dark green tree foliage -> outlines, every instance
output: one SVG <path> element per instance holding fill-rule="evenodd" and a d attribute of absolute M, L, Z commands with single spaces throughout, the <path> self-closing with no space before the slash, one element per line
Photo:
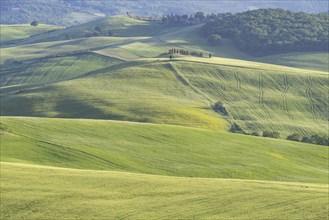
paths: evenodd
<path fill-rule="evenodd" d="M 208 43 L 215 46 L 219 45 L 221 42 L 221 37 L 219 35 L 215 34 L 212 34 L 208 36 L 207 39 Z"/>
<path fill-rule="evenodd" d="M 101 27 L 100 26 L 96 26 L 94 29 L 96 30 L 94 31 L 101 32 Z"/>
<path fill-rule="evenodd" d="M 203 52 L 191 51 L 180 49 L 172 48 L 174 49 L 169 49 L 167 53 L 163 53 L 166 55 L 167 54 L 178 54 L 190 56 L 203 57 Z"/>
<path fill-rule="evenodd" d="M 206 37 L 208 37 L 213 34 L 217 34 L 223 37 L 232 39 L 238 48 L 252 55 L 260 56 L 286 52 L 313 51 L 328 51 L 328 29 L 328 14 L 324 13 L 319 14 L 295 13 L 280 9 L 259 9 L 236 14 L 237 15 L 226 16 L 221 19 L 208 22 L 202 29 L 201 33 Z"/>
<path fill-rule="evenodd" d="M 219 101 L 215 103 L 213 107 L 213 109 L 217 112 L 222 114 L 226 116 L 228 115 L 228 113 L 223 103 L 224 102 Z"/>
<path fill-rule="evenodd" d="M 287 140 L 295 141 L 299 142 L 301 140 L 301 136 L 299 134 L 295 133 L 290 135 L 287 137 Z"/>
<path fill-rule="evenodd" d="M 38 24 L 38 21 L 33 21 L 32 23 L 31 21 L 31 26 L 38 26 L 39 22 Z"/>
<path fill-rule="evenodd" d="M 280 133 L 275 131 L 274 132 L 270 131 L 263 131 L 263 137 L 278 138 L 280 137 Z"/>
<path fill-rule="evenodd" d="M 308 137 L 306 136 L 302 137 L 301 142 L 308 143 L 310 143 L 320 145 L 329 146 L 329 137 L 322 136 L 315 134 L 310 137 Z"/>
<path fill-rule="evenodd" d="M 229 131 L 233 133 L 247 134 L 246 133 L 241 127 L 239 127 L 241 126 L 236 123 L 233 123 L 231 126 L 230 130 Z"/>
<path fill-rule="evenodd" d="M 253 132 L 249 135 L 255 136 L 259 136 L 261 135 L 257 132 L 255 131 Z"/>

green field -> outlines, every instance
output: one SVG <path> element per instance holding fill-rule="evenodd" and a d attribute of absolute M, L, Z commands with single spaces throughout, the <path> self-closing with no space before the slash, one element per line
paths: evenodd
<path fill-rule="evenodd" d="M 95 71 L 82 78 L 34 87 L 22 89 L 11 86 L 2 88 L 5 94 L 0 98 L 3 104 L 2 115 L 80 118 L 91 118 L 146 122 L 181 125 L 219 130 L 228 130 L 229 126 L 223 119 L 230 123 L 237 123 L 247 132 L 271 130 L 280 132 L 283 138 L 295 132 L 308 136 L 315 134 L 326 134 L 328 127 L 326 111 L 328 104 L 326 98 L 326 86 L 328 82 L 328 75 L 323 72 L 310 71 L 238 60 L 214 58 L 210 59 L 200 58 L 187 58 L 183 57 L 171 62 L 166 59 L 150 59 L 121 63 Z M 226 117 L 213 111 L 212 107 L 216 101 L 222 101 L 229 113 Z"/>
<path fill-rule="evenodd" d="M 92 169 L 113 170 L 177 176 L 249 179 L 327 183 L 327 173 L 328 147 L 320 146 L 241 135 L 175 126 L 149 124 L 141 123 L 107 121 L 103 120 L 49 119 L 10 117 L 3 117 L 1 123 L 3 132 L 2 136 L 1 161 L 26 163 L 85 169 Z"/>
<path fill-rule="evenodd" d="M 40 25 L 36 27 L 25 25 L 1 25 L 1 30 L 0 97 L 1 112 L 0 119 L 1 219 L 239 219 L 326 219 L 329 213 L 329 196 L 328 147 L 284 140 L 292 133 L 297 133 L 304 137 L 310 137 L 315 134 L 326 137 L 328 133 L 328 53 L 300 53 L 284 54 L 261 57 L 252 57 L 237 50 L 229 39 L 224 39 L 219 47 L 210 46 L 199 34 L 201 25 L 182 27 L 161 26 L 158 22 L 137 20 L 123 14 L 49 32 L 60 27 Z M 200 51 L 213 54 L 212 59 L 177 55 L 170 61 L 167 55 L 161 55 L 172 48 Z M 237 124 L 247 133 L 269 131 L 276 131 L 280 133 L 279 139 L 258 137 L 228 132 L 233 124 Z M 71 19 L 90 19 L 84 14 L 74 14 Z M 220 101 L 226 111 L 220 111 L 213 106 Z M 86 37 L 95 31 L 98 26 L 100 36 Z"/>
<path fill-rule="evenodd" d="M 20 164 L 1 163 L 1 185 L 2 189 L 1 204 L 1 219 L 108 219 L 242 219 L 326 219 L 328 214 L 328 185 L 258 181 L 253 181 L 218 179 L 184 178 L 113 172 L 105 172 L 65 169 L 50 167 L 33 166 Z"/>
<path fill-rule="evenodd" d="M 37 26 L 31 26 L 30 24 L 12 25 L 5 25 L 1 24 L 0 27 L 1 35 L 0 42 L 3 43 L 9 41 L 11 41 L 21 39 L 28 38 L 32 36 L 53 30 L 61 29 L 62 27 L 51 25 L 44 24 L 40 24 Z"/>

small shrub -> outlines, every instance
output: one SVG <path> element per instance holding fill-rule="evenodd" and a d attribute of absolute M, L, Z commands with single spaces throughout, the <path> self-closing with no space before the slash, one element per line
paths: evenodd
<path fill-rule="evenodd" d="M 39 22 L 37 21 L 33 21 L 32 23 L 31 21 L 31 26 L 38 26 Z"/>
<path fill-rule="evenodd" d="M 92 37 L 94 35 L 91 33 L 86 33 L 85 36 L 87 38 Z"/>
<path fill-rule="evenodd" d="M 301 136 L 299 134 L 295 133 L 290 135 L 287 137 L 287 140 L 295 141 L 299 142 L 301 140 Z"/>
<path fill-rule="evenodd" d="M 94 32 L 93 35 L 95 37 L 102 35 L 98 32 Z"/>
<path fill-rule="evenodd" d="M 220 113 L 226 116 L 228 115 L 228 112 L 224 106 L 223 102 L 219 101 L 215 103 L 213 107 L 213 108 L 215 111 Z"/>
<path fill-rule="evenodd" d="M 216 34 L 211 34 L 207 39 L 208 43 L 215 46 L 220 44 L 221 42 L 221 36 L 220 36 Z"/>
<path fill-rule="evenodd" d="M 235 133 L 246 134 L 246 133 L 237 123 L 233 123 L 231 126 L 230 130 L 229 131 L 233 133 Z"/>
<path fill-rule="evenodd" d="M 312 143 L 310 138 L 306 136 L 304 136 L 301 140 L 301 142 L 308 143 Z"/>
<path fill-rule="evenodd" d="M 96 30 L 94 31 L 101 32 L 101 27 L 100 26 L 96 26 L 94 29 Z"/>
<path fill-rule="evenodd" d="M 249 135 L 256 136 L 260 136 L 259 132 L 253 131 L 255 132 L 253 132 Z"/>
<path fill-rule="evenodd" d="M 263 136 L 262 134 L 263 137 L 278 138 L 280 137 L 280 133 L 278 132 L 264 131 L 263 132 Z"/>

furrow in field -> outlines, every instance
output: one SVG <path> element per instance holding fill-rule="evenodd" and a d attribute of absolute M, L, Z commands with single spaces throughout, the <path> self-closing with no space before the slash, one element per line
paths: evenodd
<path fill-rule="evenodd" d="M 312 82 L 310 75 L 308 75 L 307 78 L 307 83 L 306 94 L 308 98 L 311 108 L 311 110 L 313 121 L 317 123 L 318 122 L 317 119 L 315 111 L 315 107 L 314 102 L 312 98 L 311 92 Z"/>
<path fill-rule="evenodd" d="M 249 97 L 242 92 L 241 80 L 239 74 L 236 70 L 234 70 L 235 76 L 236 82 L 237 80 L 237 85 L 236 92 L 242 97 L 244 101 L 248 101 L 247 102 L 255 112 L 257 109 L 255 105 Z M 258 123 L 254 121 L 253 120 L 253 124 L 257 126 L 260 130 L 262 130 L 262 126 Z M 256 115 L 257 114 L 262 117 L 264 116 L 259 112 L 257 111 Z M 245 111 L 244 111 L 246 116 L 250 114 Z"/>
<path fill-rule="evenodd" d="M 259 73 L 259 78 L 258 76 L 259 82 L 258 81 L 259 87 L 259 104 L 262 109 L 266 114 L 270 121 L 269 120 L 269 125 L 273 131 L 275 131 L 274 127 L 271 121 L 272 121 L 272 118 L 269 112 L 264 103 L 264 94 L 263 81 L 263 77 L 262 73 Z"/>
<path fill-rule="evenodd" d="M 289 111 L 287 101 L 287 93 L 289 89 L 288 79 L 287 74 L 283 74 L 284 82 L 284 89 L 281 95 L 283 100 L 283 109 L 286 113 L 291 121 L 294 122 L 293 118 Z"/>
<path fill-rule="evenodd" d="M 191 84 L 178 70 L 174 65 L 172 62 L 169 62 L 168 66 L 174 73 L 178 81 L 182 83 L 184 85 L 188 87 L 193 91 L 198 94 L 202 97 L 206 99 L 208 102 L 213 103 L 213 100 L 208 96 L 200 90 Z"/>

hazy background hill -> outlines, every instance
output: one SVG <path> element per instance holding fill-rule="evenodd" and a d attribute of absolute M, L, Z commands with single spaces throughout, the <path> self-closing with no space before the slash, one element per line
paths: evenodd
<path fill-rule="evenodd" d="M 29 23 L 35 19 L 43 23 L 61 25 L 66 26 L 83 23 L 103 16 L 122 14 L 128 12 L 138 15 L 153 16 L 164 15 L 172 13 L 177 14 L 191 14 L 197 11 L 202 11 L 206 13 L 237 12 L 260 8 L 281 8 L 293 11 L 300 11 L 312 13 L 328 12 L 328 5 L 327 1 L 316 0 L 312 1 L 248 1 L 244 0 L 232 1 L 170 1 L 166 0 L 162 1 L 139 0 L 133 1 L 109 1 L 101 0 L 97 1 L 87 0 L 79 0 L 75 1 L 69 0 L 34 0 L 30 1 L 26 0 L 1 0 L 1 16 L 0 23 L 6 24 Z"/>

